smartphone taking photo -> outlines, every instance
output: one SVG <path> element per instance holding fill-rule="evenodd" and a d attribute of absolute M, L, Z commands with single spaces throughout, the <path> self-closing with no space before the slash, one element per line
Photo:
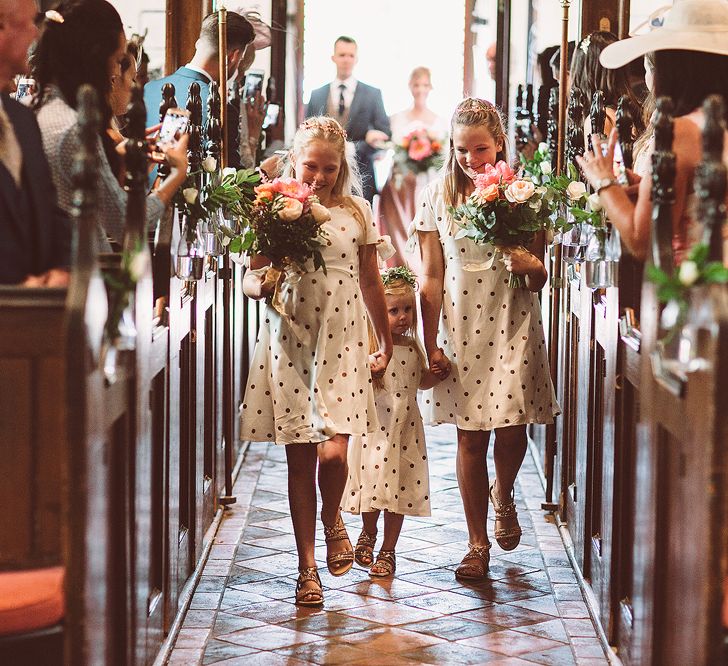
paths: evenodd
<path fill-rule="evenodd" d="M 16 101 L 19 101 L 23 98 L 33 94 L 35 90 L 35 79 L 31 78 L 20 78 L 18 81 L 15 96 Z"/>
<path fill-rule="evenodd" d="M 248 100 L 255 97 L 257 93 L 262 93 L 263 87 L 263 82 L 265 74 L 263 70 L 251 70 L 246 73 L 243 94 L 243 99 Z"/>
<path fill-rule="evenodd" d="M 166 113 L 157 139 L 157 145 L 161 147 L 166 147 L 174 143 L 177 136 L 184 133 L 188 128 L 190 112 L 185 109 L 177 108 L 169 108 Z"/>

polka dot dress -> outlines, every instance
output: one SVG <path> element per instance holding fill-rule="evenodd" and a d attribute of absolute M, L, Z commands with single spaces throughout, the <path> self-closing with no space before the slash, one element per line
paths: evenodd
<path fill-rule="evenodd" d="M 353 438 L 349 448 L 349 478 L 342 500 L 342 510 L 356 514 L 378 509 L 406 515 L 430 516 L 429 477 L 424 428 L 417 403 L 417 391 L 421 376 L 421 359 L 415 345 L 395 345 L 392 358 L 385 374 L 383 389 L 376 391 L 376 407 L 379 425 L 379 431 L 362 438 Z"/>
<path fill-rule="evenodd" d="M 368 428 L 368 414 L 373 414 L 375 407 L 368 362 L 368 340 L 365 308 L 358 281 L 360 245 L 377 243 L 378 235 L 368 203 L 357 197 L 358 206 L 365 212 L 365 230 L 347 208 L 342 207 L 330 208 L 331 220 L 323 225 L 329 240 L 322 253 L 327 266 L 328 276 L 322 270 L 306 272 L 299 280 L 285 281 L 281 288 L 282 314 L 269 305 L 266 309 L 252 361 L 241 416 L 241 439 L 287 444 L 325 441 L 337 434 L 366 435 Z"/>
<path fill-rule="evenodd" d="M 479 245 L 466 238 L 455 240 L 454 235 L 459 228 L 448 214 L 443 198 L 443 181 L 436 181 L 425 190 L 418 205 L 413 225 L 416 231 L 438 231 L 443 252 L 445 267 L 442 313 L 437 342 L 452 363 L 452 371 L 449 377 L 424 394 L 423 417 L 428 424 L 455 423 L 459 429 L 475 431 L 533 423 L 551 423 L 559 411 L 551 381 L 538 295 L 525 289 L 508 288 L 509 275 L 494 247 L 490 245 Z"/>

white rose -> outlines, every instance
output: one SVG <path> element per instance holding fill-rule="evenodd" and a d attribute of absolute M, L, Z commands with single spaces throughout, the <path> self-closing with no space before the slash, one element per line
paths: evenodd
<path fill-rule="evenodd" d="M 212 156 L 207 156 L 202 162 L 202 167 L 205 172 L 210 173 L 214 172 L 217 168 L 217 160 Z"/>
<path fill-rule="evenodd" d="M 505 196 L 508 201 L 512 203 L 524 203 L 534 195 L 535 191 L 535 186 L 532 181 L 522 180 L 516 180 L 508 186 L 505 192 Z"/>
<path fill-rule="evenodd" d="M 697 265 L 694 261 L 684 260 L 680 266 L 678 276 L 680 282 L 687 287 L 691 286 L 696 282 L 699 277 L 699 270 Z"/>
<path fill-rule="evenodd" d="M 224 248 L 225 247 L 229 245 L 232 239 L 230 236 L 224 235 L 223 234 L 221 241 L 221 242 Z"/>
<path fill-rule="evenodd" d="M 225 167 L 222 173 L 224 178 L 225 177 L 237 174 L 237 170 L 233 167 Z"/>
<path fill-rule="evenodd" d="M 319 224 L 321 224 L 330 220 L 331 216 L 329 211 L 326 207 L 319 203 L 315 202 L 311 204 L 311 213 L 315 221 Z"/>
<path fill-rule="evenodd" d="M 550 175 L 552 172 L 552 167 L 550 161 L 545 161 L 541 162 L 539 166 L 540 166 L 541 173 L 544 175 Z"/>
<path fill-rule="evenodd" d="M 129 267 L 129 273 L 134 282 L 138 282 L 146 272 L 148 264 L 148 258 L 147 253 L 137 252 L 131 261 Z"/>
<path fill-rule="evenodd" d="M 235 263 L 239 265 L 245 266 L 247 262 L 247 255 L 241 252 L 239 253 L 230 253 L 230 259 Z"/>
<path fill-rule="evenodd" d="M 278 213 L 279 218 L 284 221 L 293 221 L 299 219 L 303 212 L 303 204 L 296 199 L 290 198 L 285 199 L 284 207 Z"/>
<path fill-rule="evenodd" d="M 572 201 L 577 201 L 581 199 L 586 193 L 586 186 L 583 182 L 579 181 L 572 181 L 568 186 L 566 190 L 567 197 Z"/>
<path fill-rule="evenodd" d="M 186 202 L 191 205 L 196 202 L 199 194 L 199 191 L 195 188 L 192 187 L 183 189 L 183 196 Z"/>
<path fill-rule="evenodd" d="M 542 153 L 549 154 L 550 151 L 549 146 L 546 142 L 542 142 L 538 144 L 538 151 Z"/>
<path fill-rule="evenodd" d="M 603 207 L 601 203 L 599 195 L 597 193 L 593 193 L 588 196 L 587 201 L 589 208 L 592 212 L 597 212 L 601 211 Z"/>
<path fill-rule="evenodd" d="M 391 237 L 388 235 L 384 235 L 379 238 L 377 242 L 376 247 L 377 252 L 382 260 L 383 261 L 387 260 L 396 254 L 396 250 L 391 241 Z"/>

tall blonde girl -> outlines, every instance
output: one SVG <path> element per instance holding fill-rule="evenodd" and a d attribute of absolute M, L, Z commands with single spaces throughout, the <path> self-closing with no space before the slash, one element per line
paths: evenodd
<path fill-rule="evenodd" d="M 369 570 L 372 577 L 392 576 L 396 569 L 396 546 L 405 516 L 430 516 L 429 477 L 424 429 L 417 402 L 417 390 L 431 388 L 438 380 L 426 365 L 426 359 L 418 339 L 414 274 L 403 266 L 386 270 L 383 275 L 389 325 L 394 345 L 392 361 L 375 393 L 379 430 L 363 438 L 354 438 L 349 451 L 349 477 L 342 504 L 343 510 L 362 514 L 363 526 L 355 551 L 356 561 Z M 375 563 L 373 552 L 377 539 L 378 521 L 381 510 L 385 511 L 383 540 Z"/>
<path fill-rule="evenodd" d="M 323 605 L 323 592 L 314 557 L 316 522 L 316 471 L 322 498 L 321 518 L 327 543 L 327 568 L 332 575 L 341 576 L 351 569 L 355 556 L 338 509 L 347 477 L 347 448 L 349 436 L 365 436 L 375 413 L 371 376 L 382 376 L 392 352 L 383 288 L 377 265 L 375 243 L 379 239 L 368 203 L 357 195 L 355 172 L 346 159 L 346 132 L 331 118 L 312 118 L 303 123 L 296 132 L 287 172 L 311 187 L 332 216 L 323 226 L 328 239 L 322 253 L 328 271 L 307 271 L 298 282 L 284 282 L 279 286 L 280 308 L 267 307 L 252 361 L 241 417 L 241 438 L 256 441 L 270 441 L 287 446 L 289 500 L 299 560 L 299 575 L 296 591 L 296 604 L 308 606 Z M 263 280 L 268 258 L 254 257 L 243 284 L 246 295 L 258 299 L 270 296 L 274 287 Z M 378 350 L 369 357 L 366 328 L 367 312 L 375 328 Z"/>
<path fill-rule="evenodd" d="M 543 240 L 529 250 L 520 249 L 504 255 L 491 245 L 477 245 L 468 238 L 455 239 L 458 228 L 447 210 L 463 202 L 474 189 L 473 179 L 485 166 L 507 158 L 506 133 L 500 112 L 493 104 L 470 97 L 459 104 L 452 118 L 449 151 L 443 178 L 429 186 L 418 204 L 414 225 L 424 268 L 420 295 L 425 348 L 432 371 L 442 380 L 424 400 L 423 415 L 427 423 L 454 423 L 457 427 L 457 473 L 469 534 L 469 549 L 455 573 L 459 579 L 481 579 L 488 574 L 490 544 L 486 528 L 489 495 L 495 510 L 495 537 L 502 549 L 511 550 L 519 544 L 521 533 L 514 501 L 513 486 L 527 447 L 526 424 L 551 422 L 558 411 L 551 382 L 537 292 L 544 286 L 547 274 L 541 261 Z M 489 490 L 486 457 L 491 431 L 495 431 L 495 458 L 496 478 Z M 509 289 L 508 271 L 525 276 L 526 289 Z"/>

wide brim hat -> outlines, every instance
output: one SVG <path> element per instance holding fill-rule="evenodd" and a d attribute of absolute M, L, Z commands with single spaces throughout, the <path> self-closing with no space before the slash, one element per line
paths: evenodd
<path fill-rule="evenodd" d="M 600 64 L 609 69 L 619 68 L 647 53 L 663 50 L 687 50 L 724 55 L 728 55 L 728 0 L 675 0 L 671 10 L 666 16 L 663 25 L 645 34 L 618 41 L 606 47 L 600 55 Z"/>

